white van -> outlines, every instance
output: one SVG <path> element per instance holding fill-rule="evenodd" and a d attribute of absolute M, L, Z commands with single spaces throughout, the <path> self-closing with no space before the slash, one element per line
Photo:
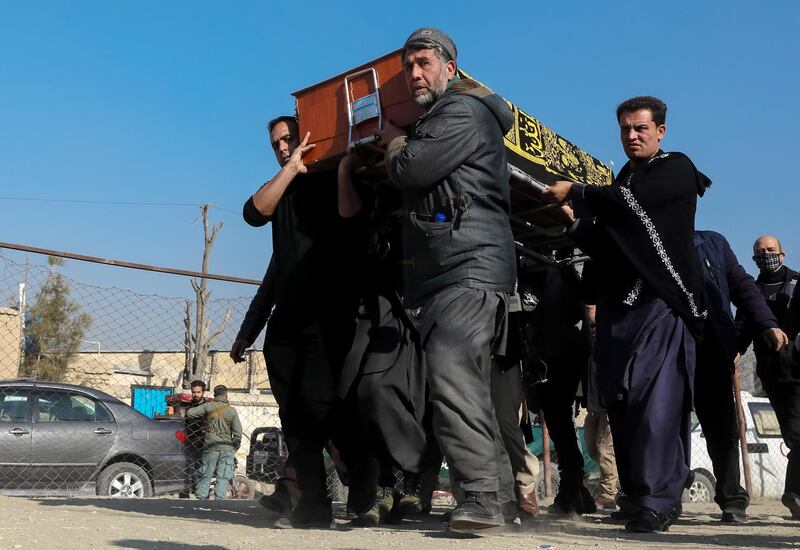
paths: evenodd
<path fill-rule="evenodd" d="M 784 443 L 775 413 L 767 398 L 757 398 L 746 392 L 741 392 L 745 420 L 748 452 L 750 463 L 752 490 L 751 499 L 762 498 L 780 498 L 784 490 L 788 450 Z M 694 482 L 683 494 L 683 502 L 713 502 L 716 480 L 713 474 L 712 462 L 707 452 L 706 441 L 696 416 L 693 412 L 691 437 L 692 447 L 691 467 L 695 475 Z M 744 486 L 744 474 L 742 469 L 740 483 Z M 740 469 L 744 468 L 740 456 Z"/>

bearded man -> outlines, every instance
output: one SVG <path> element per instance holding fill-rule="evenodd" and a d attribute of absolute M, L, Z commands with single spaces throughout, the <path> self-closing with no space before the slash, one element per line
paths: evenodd
<path fill-rule="evenodd" d="M 501 98 L 472 80 L 458 78 L 455 43 L 439 29 L 420 28 L 410 36 L 403 47 L 404 79 L 415 102 L 427 109 L 410 135 L 388 123 L 378 135 L 386 151 L 386 167 L 392 183 L 402 191 L 405 214 L 403 223 L 405 308 L 412 309 L 420 333 L 433 416 L 433 432 L 455 479 L 464 493 L 448 524 L 453 531 L 501 526 L 504 522 L 497 496 L 501 442 L 490 390 L 491 355 L 504 349 L 509 295 L 513 290 L 516 278 L 515 253 L 509 221 L 509 177 L 503 137 L 513 124 L 512 111 Z M 503 464 L 510 474 L 510 464 Z"/>

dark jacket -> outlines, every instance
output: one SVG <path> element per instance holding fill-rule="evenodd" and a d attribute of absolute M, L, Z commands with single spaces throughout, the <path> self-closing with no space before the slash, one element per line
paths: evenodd
<path fill-rule="evenodd" d="M 236 337 L 237 340 L 243 340 L 251 344 L 254 342 L 265 326 L 275 302 L 275 271 L 273 262 L 271 261 L 260 285 L 249 306 Z"/>
<path fill-rule="evenodd" d="M 509 222 L 510 189 L 504 135 L 513 126 L 513 115 L 507 104 L 498 96 L 471 80 L 463 80 L 453 85 L 420 119 L 412 136 L 394 139 L 387 149 L 387 170 L 392 181 L 403 193 L 406 216 L 403 229 L 404 247 L 408 259 L 405 263 L 405 299 L 408 306 L 420 306 L 435 292 L 453 285 L 512 293 L 516 277 L 514 244 Z M 436 214 L 444 215 L 444 221 L 436 222 Z"/>
<path fill-rule="evenodd" d="M 337 188 L 335 176 L 326 172 L 299 174 L 289 184 L 271 216 L 260 214 L 250 196 L 243 208 L 243 218 L 251 226 L 259 227 L 268 223 L 272 224 L 272 259 L 276 318 L 299 317 L 306 320 L 314 319 L 337 312 L 348 312 L 353 305 L 351 298 L 349 262 L 350 245 L 344 237 L 342 221 L 337 213 Z"/>
<path fill-rule="evenodd" d="M 716 363 L 732 370 L 734 358 L 738 352 L 737 335 L 733 314 L 730 306 L 731 302 L 737 307 L 737 311 L 747 315 L 758 328 L 758 332 L 777 327 L 778 323 L 754 280 L 739 263 L 728 242 L 721 234 L 711 231 L 696 231 L 694 244 L 702 264 L 707 301 L 708 315 L 706 322 L 706 338 L 702 345 L 711 349 L 703 356 L 707 358 L 713 357 Z M 718 365 L 698 365 L 698 368 L 713 368 Z"/>
<path fill-rule="evenodd" d="M 760 331 L 756 321 L 743 311 L 737 311 L 735 320 L 738 333 L 739 352 L 744 353 L 752 341 L 757 363 L 757 375 L 765 382 L 800 382 L 800 365 L 797 361 L 782 358 L 780 353 L 770 350 L 765 342 L 759 337 Z M 789 337 L 791 343 L 800 327 L 800 294 L 797 283 L 798 273 L 783 265 L 776 275 L 781 284 L 778 291 L 767 295 L 767 280 L 773 278 L 762 274 L 755 281 L 763 295 L 769 308 L 777 319 L 780 327 Z"/>
<path fill-rule="evenodd" d="M 681 153 L 660 151 L 655 156 L 632 169 L 627 162 L 611 186 L 604 187 L 575 185 L 570 193 L 580 220 L 572 234 L 580 246 L 596 260 L 598 279 L 604 298 L 612 303 L 636 307 L 643 288 L 647 287 L 681 317 L 695 336 L 701 335 L 705 316 L 702 270 L 693 245 L 695 215 L 697 196 L 702 195 L 711 181 L 698 170 L 687 156 Z"/>
<path fill-rule="evenodd" d="M 236 410 L 222 397 L 217 397 L 212 401 L 187 410 L 187 418 L 200 416 L 205 418 L 205 433 L 203 451 L 232 449 L 236 451 L 240 446 L 242 437 L 242 427 Z"/>

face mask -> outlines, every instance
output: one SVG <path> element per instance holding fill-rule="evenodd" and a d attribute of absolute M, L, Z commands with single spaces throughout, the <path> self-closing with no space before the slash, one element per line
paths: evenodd
<path fill-rule="evenodd" d="M 779 253 L 765 253 L 752 256 L 754 261 L 761 272 L 768 273 L 776 271 L 782 264 Z"/>

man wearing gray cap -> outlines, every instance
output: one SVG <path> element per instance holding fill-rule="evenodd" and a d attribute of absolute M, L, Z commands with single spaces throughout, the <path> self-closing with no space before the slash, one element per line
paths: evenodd
<path fill-rule="evenodd" d="M 405 211 L 403 231 L 405 256 L 405 306 L 414 311 L 424 351 L 433 417 L 433 431 L 454 477 L 465 494 L 451 517 L 450 529 L 459 530 L 486 528 L 504 524 L 498 498 L 497 424 L 490 395 L 491 355 L 504 352 L 507 321 L 507 295 L 513 291 L 516 275 L 514 246 L 509 223 L 509 177 L 503 137 L 513 124 L 513 113 L 501 98 L 474 81 L 457 76 L 457 49 L 450 37 L 437 29 L 423 28 L 414 32 L 404 44 L 403 59 L 406 83 L 414 101 L 427 110 L 409 134 L 388 123 L 378 134 L 380 144 L 386 147 L 386 167 L 391 180 L 402 191 Z"/>

